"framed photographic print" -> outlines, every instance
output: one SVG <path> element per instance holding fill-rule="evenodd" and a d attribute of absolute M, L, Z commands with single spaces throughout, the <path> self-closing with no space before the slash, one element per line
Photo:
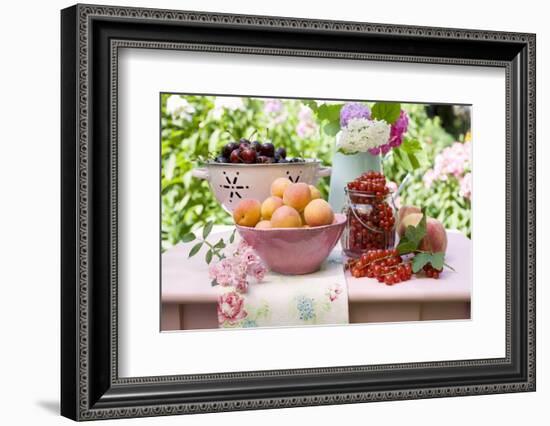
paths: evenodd
<path fill-rule="evenodd" d="M 62 89 L 62 401 L 61 414 L 76 420 L 163 415 L 527 391 L 535 391 L 535 35 L 527 34 L 87 5 L 77 5 L 61 11 Z"/>

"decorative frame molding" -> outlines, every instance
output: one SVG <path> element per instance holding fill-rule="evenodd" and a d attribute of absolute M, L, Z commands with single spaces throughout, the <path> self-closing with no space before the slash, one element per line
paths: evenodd
<path fill-rule="evenodd" d="M 392 25 L 118 7 L 77 5 L 62 11 L 62 224 L 62 415 L 78 420 L 176 414 L 468 395 L 535 390 L 535 38 L 534 34 Z M 208 51 L 249 54 L 308 56 L 344 59 L 503 67 L 506 71 L 506 162 L 506 358 L 439 362 L 176 376 L 119 378 L 117 362 L 118 331 L 117 322 L 117 199 L 117 128 L 118 48 L 129 48 Z M 284 36 L 277 40 L 277 34 L 299 35 L 310 34 L 333 38 L 337 49 L 291 46 L 252 46 L 246 38 L 247 30 L 259 33 L 273 30 L 275 43 L 288 43 Z M 167 26 L 194 31 L 214 27 L 234 34 L 239 44 L 226 44 L 177 40 Z M 467 385 L 446 384 L 445 374 L 454 369 L 469 371 L 481 367 L 506 371 L 507 380 L 484 379 Z M 403 379 L 409 371 L 430 372 L 435 386 L 403 386 Z M 213 389 L 223 387 L 223 382 L 236 378 L 251 381 L 238 395 L 223 395 Z M 341 50 L 337 37 L 372 40 L 366 51 Z M 158 34 L 159 41 L 141 39 L 123 27 L 129 23 L 137 23 L 151 34 Z M 320 382 L 313 392 L 295 389 L 287 379 L 298 378 Z M 399 42 L 417 43 L 419 55 L 407 55 L 387 46 Z M 373 381 L 383 373 L 392 374 L 401 385 L 377 387 Z M 336 375 L 340 382 L 348 380 L 339 391 L 325 392 Z M 457 48 L 445 56 L 435 54 L 440 43 Z M 270 396 L 259 396 L 251 389 L 264 388 L 271 383 L 274 387 Z M 165 390 L 185 389 L 178 397 L 168 397 Z M 466 55 L 463 46 L 480 47 Z M 100 258 L 99 246 L 108 253 L 108 258 Z M 106 118 L 108 125 L 99 125 L 99 116 Z M 283 377 L 287 388 L 280 390 Z M 98 188 L 108 189 L 104 197 Z M 375 378 L 364 383 L 366 376 Z"/>

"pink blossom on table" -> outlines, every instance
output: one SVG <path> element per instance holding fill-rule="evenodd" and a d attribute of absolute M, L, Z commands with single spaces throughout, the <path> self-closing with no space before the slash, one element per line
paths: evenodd
<path fill-rule="evenodd" d="M 467 199 L 471 199 L 472 187 L 472 174 L 469 172 L 464 175 L 464 176 L 460 181 L 460 195 L 465 198 Z"/>
<path fill-rule="evenodd" d="M 235 288 L 237 292 L 242 293 L 246 293 L 248 290 L 249 283 L 246 275 L 243 275 L 238 277 L 237 281 L 234 285 Z"/>
<path fill-rule="evenodd" d="M 209 267 L 209 277 L 222 286 L 234 286 L 238 292 L 244 293 L 248 291 L 249 277 L 254 278 L 257 282 L 261 282 L 264 278 L 267 271 L 266 266 L 252 248 L 243 240 L 241 240 L 234 252 L 218 262 L 211 263 Z"/>
<path fill-rule="evenodd" d="M 307 138 L 312 136 L 318 131 L 318 126 L 314 119 L 313 115 L 313 111 L 308 106 L 302 105 L 298 114 L 299 121 L 296 127 L 296 131 L 298 135 L 303 138 Z"/>
<path fill-rule="evenodd" d="M 219 262 L 212 263 L 209 267 L 209 274 L 211 279 L 215 279 L 218 284 L 222 286 L 234 286 L 246 290 L 246 287 L 242 284 L 243 280 L 246 281 L 247 272 L 246 265 L 242 260 L 237 257 L 222 258 Z"/>
<path fill-rule="evenodd" d="M 244 299 L 237 291 L 231 291 L 226 293 L 221 294 L 218 299 L 217 309 L 218 321 L 220 325 L 226 323 L 233 325 L 247 316 L 247 313 L 244 307 Z"/>

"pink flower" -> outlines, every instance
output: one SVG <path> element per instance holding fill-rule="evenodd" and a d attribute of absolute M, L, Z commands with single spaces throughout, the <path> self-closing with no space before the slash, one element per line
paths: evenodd
<path fill-rule="evenodd" d="M 468 141 L 464 143 L 456 142 L 444 149 L 436 156 L 433 169 L 428 170 L 423 177 L 424 185 L 429 188 L 435 180 L 445 181 L 452 177 L 457 178 L 461 183 L 465 175 L 469 174 L 468 170 L 471 162 L 471 142 Z M 463 193 L 468 194 L 470 189 L 470 179 L 469 177 L 464 185 L 467 185 Z M 464 197 L 469 199 L 469 196 Z"/>
<path fill-rule="evenodd" d="M 472 177 L 471 173 L 466 173 L 462 179 L 460 181 L 460 195 L 466 199 L 470 199 L 471 198 L 472 188 Z"/>
<path fill-rule="evenodd" d="M 433 169 L 429 169 L 424 175 L 423 177 L 423 181 L 426 188 L 430 188 L 433 182 L 436 178 L 436 175 Z"/>
<path fill-rule="evenodd" d="M 401 110 L 400 115 L 396 122 L 391 126 L 390 133 L 390 138 L 389 143 L 390 147 L 395 147 L 400 146 L 403 140 L 403 137 L 407 130 L 408 130 L 409 118 L 407 114 L 404 110 Z"/>
<path fill-rule="evenodd" d="M 209 264 L 209 277 L 222 286 L 233 286 L 238 291 L 242 293 L 246 293 L 249 285 L 248 277 L 253 277 L 257 282 L 261 282 L 264 278 L 267 271 L 266 266 L 252 248 L 243 239 L 232 254 L 225 258 L 217 262 Z"/>
<path fill-rule="evenodd" d="M 408 131 L 409 118 L 405 110 L 401 110 L 399 118 L 397 119 L 395 123 L 391 125 L 390 130 L 390 135 L 388 143 L 382 145 L 378 147 L 369 149 L 369 153 L 373 155 L 377 155 L 381 153 L 385 155 L 393 148 L 400 146 L 402 144 L 404 135 Z"/>
<path fill-rule="evenodd" d="M 338 284 L 334 284 L 333 286 L 329 287 L 326 293 L 329 298 L 331 302 L 335 301 L 342 292 L 343 291 L 340 285 Z"/>
<path fill-rule="evenodd" d="M 264 102 L 264 112 L 267 113 L 280 113 L 283 109 L 283 103 L 281 100 L 277 99 L 266 99 Z"/>
<path fill-rule="evenodd" d="M 310 137 L 314 135 L 318 128 L 318 127 L 313 117 L 313 112 L 310 108 L 306 106 L 302 106 L 298 114 L 299 122 L 296 127 L 296 131 L 298 135 L 303 138 Z"/>
<path fill-rule="evenodd" d="M 223 294 L 219 296 L 218 301 L 217 309 L 218 321 L 220 325 L 226 322 L 233 325 L 247 316 L 247 312 L 244 308 L 244 298 L 239 293 L 232 291 Z"/>

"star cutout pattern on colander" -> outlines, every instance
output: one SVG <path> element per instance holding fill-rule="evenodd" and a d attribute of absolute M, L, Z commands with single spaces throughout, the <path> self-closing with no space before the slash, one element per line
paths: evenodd
<path fill-rule="evenodd" d="M 231 179 L 224 170 L 223 174 L 225 178 L 227 184 L 220 184 L 220 188 L 221 187 L 230 191 L 229 202 L 232 202 L 234 198 L 242 199 L 242 195 L 241 195 L 238 190 L 249 189 L 249 186 L 239 184 L 238 179 L 239 181 L 239 172 L 236 172 L 235 176 Z"/>

